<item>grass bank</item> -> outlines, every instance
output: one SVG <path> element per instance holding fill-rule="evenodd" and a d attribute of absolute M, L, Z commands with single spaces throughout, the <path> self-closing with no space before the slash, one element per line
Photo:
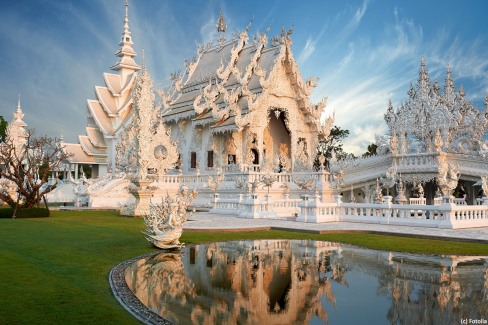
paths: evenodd
<path fill-rule="evenodd" d="M 42 323 L 57 324 L 95 323 L 138 324 L 135 320 L 121 307 L 112 295 L 108 282 L 108 273 L 113 266 L 127 259 L 156 250 L 144 240 L 142 233 L 144 226 L 140 219 L 118 217 L 117 212 L 97 211 L 53 211 L 51 218 L 33 219 L 0 219 L 0 300 L 0 319 L 3 324 L 38 324 Z M 366 234 L 315 234 L 281 231 L 257 231 L 253 232 L 184 232 L 182 241 L 189 244 L 202 242 L 241 239 L 280 238 L 287 239 L 300 238 L 344 242 L 377 249 L 443 254 L 488 255 L 488 245 Z"/>

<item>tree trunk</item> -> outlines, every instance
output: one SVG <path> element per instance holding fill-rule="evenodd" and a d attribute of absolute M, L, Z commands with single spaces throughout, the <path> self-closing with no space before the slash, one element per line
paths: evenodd
<path fill-rule="evenodd" d="M 50 217 L 50 212 L 47 201 L 45 195 L 42 196 L 42 197 L 45 204 L 45 206 L 48 211 L 48 217 Z"/>
<path fill-rule="evenodd" d="M 16 217 L 15 213 L 16 214 L 20 199 L 20 193 L 18 193 L 17 198 L 17 200 L 13 211 L 12 218 L 15 218 Z"/>

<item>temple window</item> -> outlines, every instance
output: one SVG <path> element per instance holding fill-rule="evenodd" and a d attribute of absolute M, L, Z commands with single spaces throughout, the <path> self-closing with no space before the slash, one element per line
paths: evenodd
<path fill-rule="evenodd" d="M 228 154 L 228 163 L 229 165 L 234 164 L 236 164 L 236 155 L 234 155 L 230 154 L 229 156 Z"/>
<path fill-rule="evenodd" d="M 197 165 L 196 160 L 197 162 L 196 152 L 191 152 L 190 167 L 191 168 L 196 168 L 196 163 Z"/>
<path fill-rule="evenodd" d="M 214 153 L 213 151 L 208 151 L 207 154 L 207 167 L 212 168 L 214 167 L 213 159 Z"/>

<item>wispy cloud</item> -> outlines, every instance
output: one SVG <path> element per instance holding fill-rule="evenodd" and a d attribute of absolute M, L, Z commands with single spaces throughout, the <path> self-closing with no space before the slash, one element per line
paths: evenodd
<path fill-rule="evenodd" d="M 367 0 L 363 1 L 363 2 L 361 7 L 357 9 L 354 15 L 350 21 L 347 24 L 344 29 L 345 32 L 349 33 L 358 27 L 366 11 L 368 5 L 368 1 Z"/>

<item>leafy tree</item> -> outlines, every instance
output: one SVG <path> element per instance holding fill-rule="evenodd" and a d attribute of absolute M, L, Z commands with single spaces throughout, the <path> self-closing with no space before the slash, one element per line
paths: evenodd
<path fill-rule="evenodd" d="M 372 143 L 369 146 L 368 144 L 367 151 L 361 156 L 364 157 L 368 157 L 373 156 L 377 154 L 377 150 L 378 146 L 376 144 Z"/>
<path fill-rule="evenodd" d="M 4 120 L 3 116 L 0 116 L 0 142 L 4 142 L 6 138 L 7 128 L 8 124 L 7 121 Z"/>
<path fill-rule="evenodd" d="M 0 185 L 0 199 L 15 209 L 13 212 L 14 217 L 18 207 L 29 208 L 39 204 L 43 197 L 46 204 L 44 195 L 52 191 L 57 185 L 57 181 L 52 186 L 47 186 L 48 174 L 60 166 L 64 160 L 71 156 L 65 152 L 63 147 L 60 146 L 57 139 L 44 136 L 36 137 L 33 130 L 27 130 L 26 135 L 25 144 L 20 144 L 11 138 L 7 138 L 0 146 L 0 178 L 2 179 Z"/>
<path fill-rule="evenodd" d="M 318 168 L 320 164 L 317 157 L 321 154 L 325 155 L 326 160 L 324 164 L 326 169 L 330 168 L 328 162 L 332 155 L 332 151 L 335 151 L 337 160 L 339 160 L 351 155 L 345 152 L 343 148 L 343 140 L 348 136 L 350 132 L 346 129 L 342 129 L 337 126 L 333 126 L 330 133 L 329 137 L 323 141 L 320 141 L 316 149 L 317 155 L 313 165 Z"/>

